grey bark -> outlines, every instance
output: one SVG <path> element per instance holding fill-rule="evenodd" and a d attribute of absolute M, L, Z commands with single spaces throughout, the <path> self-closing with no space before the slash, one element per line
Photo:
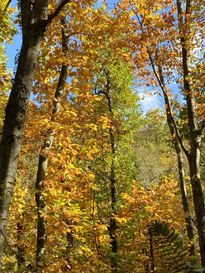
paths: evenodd
<path fill-rule="evenodd" d="M 47 232 L 47 225 L 46 216 L 47 212 L 46 201 L 44 194 L 44 179 L 45 179 L 48 162 L 48 153 L 52 145 L 53 139 L 53 135 L 49 131 L 48 135 L 48 139 L 44 141 L 44 144 L 39 155 L 39 159 L 37 175 L 36 182 L 36 194 L 35 194 L 37 210 L 38 211 L 37 230 L 37 241 L 36 262 L 36 269 L 37 271 L 42 268 L 43 268 L 45 260 L 46 254 Z"/>
<path fill-rule="evenodd" d="M 28 103 L 36 69 L 38 55 L 47 25 L 54 18 L 53 15 L 48 16 L 48 10 L 49 0 L 36 0 L 33 6 L 30 0 L 26 1 L 20 1 L 21 14 L 22 30 L 23 41 L 17 68 L 8 103 L 5 112 L 6 112 L 0 147 L 0 228 L 2 232 L 0 235 L 0 261 L 3 253 L 4 240 L 9 212 L 10 203 L 15 182 L 15 178 L 17 170 L 18 161 L 21 145 L 21 141 L 26 114 L 27 113 Z M 61 2 L 62 8 L 69 0 Z M 57 8 L 58 12 L 55 11 L 55 16 L 57 16 L 60 10 Z"/>
<path fill-rule="evenodd" d="M 39 160 L 37 173 L 36 184 L 36 202 L 38 213 L 37 236 L 37 241 L 36 264 L 36 271 L 40 270 L 44 267 L 45 263 L 46 256 L 47 236 L 47 224 L 46 217 L 47 211 L 46 200 L 44 194 L 44 182 L 46 174 L 48 164 L 48 160 L 49 150 L 51 149 L 54 138 L 54 133 L 50 130 L 47 132 L 47 136 L 41 149 L 39 156 Z M 68 66 L 63 64 L 61 68 L 59 79 L 55 94 L 55 98 L 54 105 L 51 118 L 52 121 L 56 121 L 55 120 L 60 111 L 61 105 L 61 100 L 64 93 L 64 90 L 67 77 Z M 67 49 L 68 40 L 68 36 L 66 33 L 66 25 L 65 20 L 62 20 L 62 50 L 65 52 Z"/>

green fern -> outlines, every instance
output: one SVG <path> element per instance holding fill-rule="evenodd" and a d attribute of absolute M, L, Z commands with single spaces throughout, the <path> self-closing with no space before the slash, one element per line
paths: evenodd
<path fill-rule="evenodd" d="M 149 232 L 151 237 L 152 237 L 154 261 L 155 267 L 157 270 L 157 272 L 166 272 L 173 273 L 182 272 L 187 269 L 187 263 L 189 254 L 189 250 L 188 246 L 184 246 L 182 238 L 176 232 L 169 229 L 168 224 L 160 222 L 155 222 L 150 228 Z"/>

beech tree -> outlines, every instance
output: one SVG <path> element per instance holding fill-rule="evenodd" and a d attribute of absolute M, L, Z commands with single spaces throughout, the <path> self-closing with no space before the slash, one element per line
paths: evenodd
<path fill-rule="evenodd" d="M 6 107 L 6 112 L 0 147 L 0 226 L 1 233 L 0 236 L 0 259 L 3 252 L 3 246 L 6 238 L 4 238 L 7 224 L 10 203 L 15 182 L 18 160 L 20 151 L 22 134 L 31 90 L 34 78 L 40 46 L 44 36 L 46 29 L 49 24 L 59 13 L 66 4 L 70 2 L 69 0 L 64 0 L 58 5 L 54 12 L 49 14 L 49 1 L 36 0 L 33 4 L 33 1 L 19 1 L 23 41 L 21 51 L 19 56 L 17 68 L 8 103 Z"/>

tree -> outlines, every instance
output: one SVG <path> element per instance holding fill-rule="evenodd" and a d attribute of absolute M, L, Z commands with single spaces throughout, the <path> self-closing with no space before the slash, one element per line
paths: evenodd
<path fill-rule="evenodd" d="M 22 144 L 7 230 L 7 235 L 1 233 L 6 243 L 1 270 L 8 272 L 32 271 L 59 272 L 129 272 L 148 273 L 158 270 L 159 272 L 182 270 L 190 261 L 189 253 L 184 251 L 181 241 L 187 250 L 190 246 L 186 233 L 188 220 L 192 220 L 186 205 L 192 214 L 192 201 L 185 198 L 184 209 L 180 205 L 180 197 L 176 175 L 177 165 L 174 161 L 174 153 L 176 149 L 181 178 L 181 191 L 185 193 L 185 185 L 182 162 L 182 148 L 189 145 L 190 135 L 187 126 L 188 122 L 187 107 L 175 101 L 169 92 L 169 81 L 184 74 L 180 57 L 180 39 L 176 40 L 178 32 L 176 6 L 173 0 L 141 1 L 121 1 L 112 11 L 106 10 L 106 6 L 94 1 L 72 1 L 65 10 L 61 9 L 63 1 L 37 1 L 20 1 L 24 40 L 9 105 L 6 121 L 11 117 L 11 113 L 16 113 L 18 117 L 4 127 L 4 138 L 5 142 L 5 129 L 16 130 L 12 146 L 17 147 L 22 136 Z M 135 85 L 144 87 L 143 83 L 156 89 L 159 85 L 165 98 L 166 110 L 153 110 L 142 116 Z M 196 116 L 200 126 L 203 122 L 202 66 L 198 58 L 196 67 L 190 71 L 192 78 L 191 85 L 196 92 Z M 23 136 L 22 134 L 26 108 L 23 98 L 27 101 L 31 86 L 33 95 L 29 105 Z M 11 196 L 4 195 L 12 187 L 2 188 L 4 211 L 8 208 Z M 31 68 L 27 62 L 34 47 L 36 57 L 31 59 L 35 66 Z M 0 114 L 8 97 L 3 94 L 0 103 Z M 43 23 L 36 12 L 44 6 L 46 15 L 42 10 Z M 156 222 L 164 229 L 164 233 L 157 230 L 152 228 Z M 34 37 L 34 25 L 42 26 Z M 14 100 L 19 99 L 17 110 L 13 109 Z M 180 92 L 186 97 L 183 86 L 179 84 Z M 27 51 L 27 44 L 35 43 Z M 32 16 L 29 22 L 27 9 Z M 25 59 L 26 71 L 21 61 Z M 0 127 L 4 119 L 0 116 Z M 32 30 L 29 35 L 27 24 Z M 169 253 L 175 261 L 170 261 Z M 7 22 L 2 29 L 8 27 Z M 169 130 L 172 136 L 170 140 Z"/>
<path fill-rule="evenodd" d="M 133 165 L 130 158 L 128 162 L 126 162 L 126 152 L 131 158 L 133 152 L 131 146 L 127 145 L 127 141 L 130 145 L 133 140 L 133 135 L 132 133 L 137 126 L 137 121 L 133 122 L 134 119 L 139 118 L 139 112 L 137 104 L 138 97 L 137 96 L 132 89 L 133 74 L 132 68 L 121 60 L 116 61 L 111 52 L 102 52 L 101 62 L 97 64 L 100 65 L 102 70 L 96 80 L 94 85 L 95 93 L 102 97 L 99 110 L 104 111 L 107 116 L 109 123 L 107 130 L 108 140 L 103 140 L 109 144 L 106 149 L 102 147 L 102 151 L 104 164 L 98 165 L 94 167 L 96 174 L 96 182 L 102 192 L 103 189 L 100 184 L 102 179 L 106 181 L 106 189 L 104 191 L 109 194 L 110 210 L 109 215 L 110 219 L 108 228 L 109 232 L 111 249 L 111 270 L 113 273 L 119 271 L 120 265 L 119 253 L 120 245 L 118 247 L 118 229 L 117 218 L 121 192 L 129 191 L 130 187 L 130 182 L 134 177 L 134 173 L 138 170 L 133 170 Z M 123 183 L 123 179 L 128 181 Z"/>
<path fill-rule="evenodd" d="M 37 237 L 37 247 L 36 262 L 36 266 L 37 270 L 41 269 L 44 265 L 44 261 L 46 257 L 47 239 L 47 225 L 46 216 L 47 212 L 46 201 L 44 195 L 44 182 L 47 170 L 49 149 L 51 149 L 54 137 L 54 131 L 50 130 L 46 133 L 46 137 L 44 143 L 39 154 L 39 160 L 36 181 L 36 204 L 38 208 L 38 214 Z M 56 115 L 60 112 L 61 102 L 62 97 L 64 94 L 65 84 L 67 79 L 67 75 L 68 65 L 62 64 L 62 65 L 58 82 L 54 97 L 55 97 L 53 110 L 52 113 L 51 121 L 55 121 Z M 66 21 L 62 19 L 61 21 L 62 27 L 62 50 L 65 55 L 68 48 L 68 35 L 66 31 Z"/>
<path fill-rule="evenodd" d="M 13 190 L 21 144 L 21 139 L 31 90 L 34 78 L 40 46 L 44 36 L 46 29 L 49 24 L 59 13 L 66 4 L 70 2 L 69 0 L 62 1 L 57 7 L 54 12 L 49 15 L 49 1 L 36 0 L 34 3 L 31 1 L 20 1 L 20 11 L 23 39 L 22 48 L 19 56 L 17 69 L 8 103 L 6 107 L 6 112 L 0 147 L 0 225 L 1 232 L 0 237 L 0 258 L 2 257 L 4 240 L 8 217 L 11 197 Z"/>
<path fill-rule="evenodd" d="M 142 48 L 140 53 L 139 49 L 140 41 L 135 42 L 135 49 L 144 61 L 146 65 L 143 76 L 147 76 L 148 84 L 155 86 L 158 82 L 163 92 L 167 113 L 167 118 L 171 133 L 174 138 L 174 143 L 178 158 L 179 168 L 182 165 L 180 151 L 182 148 L 188 160 L 195 209 L 200 246 L 201 261 L 203 266 L 205 261 L 204 252 L 204 235 L 203 231 L 204 221 L 204 201 L 200 175 L 200 168 L 199 164 L 200 158 L 200 150 L 201 140 L 204 129 L 204 120 L 203 115 L 199 117 L 198 106 L 200 94 L 192 83 L 197 82 L 197 86 L 200 86 L 198 76 L 191 72 L 193 66 L 194 50 L 198 50 L 199 46 L 195 42 L 197 35 L 201 35 L 203 31 L 197 25 L 197 21 L 201 26 L 202 3 L 198 1 L 177 1 L 176 5 L 171 1 L 167 1 L 164 5 L 161 1 L 151 4 L 132 1 L 131 9 L 136 16 L 138 21 L 137 28 L 141 33 Z M 186 148 L 176 121 L 172 108 L 169 93 L 169 89 L 165 87 L 165 80 L 168 85 L 174 77 L 174 70 L 178 75 L 183 75 L 180 81 L 184 84 L 180 86 L 186 102 L 186 109 L 188 114 L 187 121 L 189 129 L 189 143 L 190 149 Z M 181 186 L 182 192 L 184 209 L 188 212 L 187 202 L 185 202 L 185 197 L 184 186 Z M 187 220 L 190 238 L 194 236 L 191 230 L 191 221 L 188 216 Z M 181 185 L 183 185 L 182 174 L 182 169 L 179 170 Z M 150 73 L 149 65 L 153 67 L 154 74 Z M 160 23 L 163 19 L 163 25 Z M 147 61 L 151 61 L 148 65 Z"/>

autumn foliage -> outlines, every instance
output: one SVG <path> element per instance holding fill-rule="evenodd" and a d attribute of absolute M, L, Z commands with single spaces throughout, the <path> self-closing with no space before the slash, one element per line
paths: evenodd
<path fill-rule="evenodd" d="M 13 19 L 15 9 L 9 7 L 10 1 L 0 2 L 0 88 L 0 130 L 2 138 L 0 149 L 2 153 L 13 151 L 4 137 L 12 124 L 12 142 L 18 134 L 20 156 L 15 149 L 8 164 L 18 165 L 13 183 L 14 189 L 9 190 L 8 176 L 3 169 L 4 161 L 0 159 L 1 197 L 0 208 L 3 214 L 0 229 L 2 258 L 0 272 L 83 272 L 140 273 L 203 272 L 205 247 L 203 228 L 204 203 L 203 194 L 203 170 L 201 179 L 199 170 L 203 168 L 205 119 L 204 110 L 204 65 L 203 60 L 204 14 L 203 1 L 161 1 L 116 1 L 111 9 L 108 1 L 50 1 L 34 0 L 27 3 L 19 0 L 17 18 Z M 6 68 L 6 44 L 11 42 L 18 24 L 23 30 L 23 46 L 20 55 L 15 79 L 11 81 L 11 71 Z M 21 100 L 16 121 L 25 115 L 25 122 L 6 124 L 12 99 L 13 94 Z M 143 112 L 140 99 L 145 99 L 150 94 L 164 100 L 159 108 Z M 35 41 L 29 36 L 27 22 L 35 28 L 34 20 L 39 27 L 39 38 Z M 24 55 L 29 72 L 21 70 Z M 10 211 L 7 225 L 4 217 L 5 207 Z M 13 196 L 10 203 L 5 196 L 6 192 Z M 32 69 L 27 63 L 31 55 L 33 63 Z M 42 13 L 39 19 L 38 8 Z M 40 7 L 45 5 L 43 13 Z M 23 112 L 20 105 L 26 108 Z"/>

